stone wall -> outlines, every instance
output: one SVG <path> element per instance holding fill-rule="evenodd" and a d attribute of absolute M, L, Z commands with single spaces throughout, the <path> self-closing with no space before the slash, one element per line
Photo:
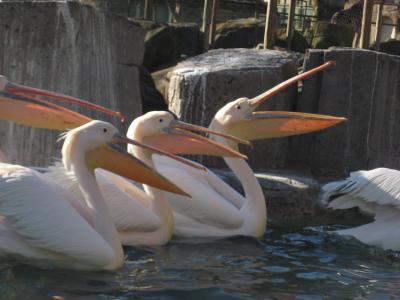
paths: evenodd
<path fill-rule="evenodd" d="M 341 176 L 346 175 L 349 171 L 382 167 L 400 168 L 400 57 L 377 52 L 357 49 L 338 49 L 333 48 L 328 50 L 310 50 L 304 62 L 305 69 L 310 69 L 328 60 L 335 60 L 338 64 L 329 70 L 325 71 L 323 75 L 310 78 L 304 81 L 303 90 L 298 100 L 297 107 L 298 111 L 339 115 L 347 117 L 348 122 L 322 132 L 305 136 L 292 138 L 289 165 L 308 166 L 316 175 Z"/>
<path fill-rule="evenodd" d="M 90 6 L 86 6 L 75 3 L 47 2 L 0 2 L 0 73 L 17 83 L 64 93 L 95 102 L 126 114 L 129 122 L 142 113 L 139 85 L 139 75 L 137 66 L 142 64 L 144 49 L 144 34 L 141 28 L 121 17 L 100 11 Z M 60 143 L 56 145 L 56 140 L 59 133 L 25 127 L 5 122 L 0 122 L 0 147 L 11 161 L 27 165 L 47 165 L 54 156 L 59 156 Z M 105 120 L 112 120 L 106 116 L 91 112 L 87 115 Z M 117 120 L 113 119 L 113 123 L 122 127 Z"/>

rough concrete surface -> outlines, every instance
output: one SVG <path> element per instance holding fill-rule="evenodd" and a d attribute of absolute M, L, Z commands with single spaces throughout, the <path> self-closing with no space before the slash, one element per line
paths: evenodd
<path fill-rule="evenodd" d="M 136 66 L 142 64 L 144 51 L 144 33 L 140 27 L 118 16 L 76 3 L 50 2 L 0 2 L 0 73 L 17 83 L 64 93 L 92 101 L 125 113 L 129 121 L 141 114 L 141 104 L 139 86 L 139 74 Z M 58 133 L 26 127 L 4 122 L 0 122 L 0 147 L 11 161 L 27 165 L 47 165 L 54 156 L 59 156 L 60 143 L 56 144 Z M 107 120 L 111 119 L 101 114 L 91 112 L 87 115 Z M 123 129 L 117 120 L 112 121 Z"/>
<path fill-rule="evenodd" d="M 348 122 L 322 132 L 302 137 L 291 138 L 291 152 L 292 162 L 304 166 L 309 166 L 314 174 L 340 177 L 346 175 L 349 171 L 381 167 L 400 168 L 400 71 L 400 57 L 377 52 L 357 49 L 339 49 L 333 48 L 328 50 L 310 50 L 304 62 L 305 69 L 310 69 L 328 60 L 336 60 L 336 66 L 324 72 L 323 76 L 315 76 L 304 81 L 303 90 L 298 100 L 297 107 L 298 111 L 330 114 L 347 117 Z"/>
<path fill-rule="evenodd" d="M 276 51 L 263 51 L 251 49 L 217 49 L 189 59 L 177 65 L 170 74 L 168 101 L 170 110 L 177 114 L 182 120 L 196 124 L 208 126 L 216 112 L 225 104 L 240 97 L 253 97 L 297 73 L 297 60 L 287 53 Z M 277 168 L 285 166 L 288 142 L 287 138 L 256 142 L 256 147 L 251 151 L 250 164 L 255 168 Z M 274 97 L 261 106 L 260 109 L 285 110 L 293 110 L 296 97 L 296 88 L 292 87 Z M 201 161 L 211 166 L 223 166 L 220 160 L 211 158 L 202 158 Z M 243 152 L 249 154 L 249 149 L 244 148 Z"/>

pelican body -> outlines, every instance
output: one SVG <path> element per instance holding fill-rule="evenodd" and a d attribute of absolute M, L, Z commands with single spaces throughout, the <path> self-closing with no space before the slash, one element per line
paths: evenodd
<path fill-rule="evenodd" d="M 113 220 L 123 244 L 131 246 L 137 245 L 156 246 L 166 244 L 172 237 L 174 230 L 174 220 L 172 211 L 163 191 L 144 184 L 144 191 L 133 183 L 119 176 L 99 169 L 96 174 L 101 190 L 111 211 Z M 206 129 L 177 121 L 171 113 L 160 111 L 146 113 L 133 121 L 128 130 L 127 136 L 137 141 L 159 147 L 166 151 L 178 154 L 206 154 L 211 155 L 245 157 L 237 152 L 189 131 L 189 129 L 210 131 Z M 81 200 L 83 196 L 79 191 L 76 178 L 71 174 L 66 173 L 64 168 L 53 166 L 46 175 L 76 194 Z M 152 153 L 140 147 L 128 145 L 128 152 L 143 161 L 149 166 L 153 167 Z M 182 162 L 178 162 L 179 167 L 185 166 Z M 198 172 L 204 172 L 201 167 Z M 186 201 L 191 201 L 189 197 Z M 230 136 L 222 135 L 228 138 Z"/>
<path fill-rule="evenodd" d="M 63 166 L 74 174 L 84 198 L 84 202 L 80 201 L 71 193 L 38 172 L 20 166 L 0 163 L 0 253 L 25 258 L 29 263 L 75 269 L 90 270 L 115 270 L 123 264 L 123 253 L 120 240 L 109 210 L 95 179 L 94 169 L 100 167 L 135 180 L 155 185 L 160 188 L 172 189 L 178 192 L 184 193 L 137 159 L 133 157 L 120 147 L 116 147 L 116 143 L 127 140 L 119 135 L 117 129 L 111 124 L 100 121 L 92 121 L 66 133 L 62 152 Z"/>
<path fill-rule="evenodd" d="M 363 211 L 374 216 L 374 221 L 370 223 L 353 228 L 335 231 L 334 232 L 340 235 L 353 237 L 366 244 L 383 248 L 383 249 L 400 250 L 400 171 L 386 168 L 378 168 L 367 171 L 360 171 L 352 172 L 348 178 L 327 184 L 322 187 L 323 194 L 321 200 L 324 204 L 333 209 L 347 209 L 357 207 Z"/>

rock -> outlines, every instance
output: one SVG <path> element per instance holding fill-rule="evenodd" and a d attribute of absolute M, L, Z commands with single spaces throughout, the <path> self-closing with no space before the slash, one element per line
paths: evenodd
<path fill-rule="evenodd" d="M 164 97 L 158 90 L 155 85 L 153 78 L 144 66 L 139 67 L 140 73 L 140 88 L 142 103 L 142 109 L 143 113 L 156 110 L 168 110 L 168 106 Z"/>
<path fill-rule="evenodd" d="M 319 49 L 324 49 L 328 48 L 332 46 L 345 47 L 351 47 L 352 45 L 354 34 L 352 27 L 348 26 L 329 23 L 320 21 L 316 23 L 312 35 L 312 39 L 311 44 L 312 48 Z"/>
<path fill-rule="evenodd" d="M 200 30 L 199 25 L 195 23 L 168 23 L 175 31 L 178 41 L 178 48 L 181 55 L 184 55 L 189 57 L 197 55 L 202 52 L 202 34 Z"/>
<path fill-rule="evenodd" d="M 255 174 L 263 190 L 266 199 L 268 218 L 268 226 L 278 228 L 291 228 L 308 226 L 327 225 L 339 224 L 353 226 L 363 224 L 371 220 L 371 218 L 362 213 L 358 209 L 340 210 L 332 210 L 325 207 L 319 203 L 319 199 L 321 191 L 321 185 L 313 176 L 305 172 L 289 170 L 280 170 L 258 173 Z M 219 170 L 212 170 L 222 179 L 239 192 L 243 194 L 243 190 L 239 181 L 231 171 Z"/>
<path fill-rule="evenodd" d="M 146 46 L 144 65 L 151 71 L 176 63 L 182 55 L 185 56 L 193 56 L 201 53 L 202 48 L 201 43 L 201 33 L 198 25 L 194 23 L 162 23 L 145 20 L 134 20 L 146 30 L 146 36 L 145 40 Z"/>
<path fill-rule="evenodd" d="M 265 25 L 265 20 L 254 18 L 246 18 L 244 19 L 239 19 L 229 20 L 224 23 L 217 24 L 214 44 L 214 48 L 252 48 L 263 42 L 264 37 Z"/>
<path fill-rule="evenodd" d="M 329 114 L 347 117 L 349 121 L 322 132 L 302 137 L 294 137 L 291 141 L 291 151 L 292 165 L 296 163 L 303 166 L 309 166 L 314 174 L 339 177 L 347 175 L 349 171 L 381 167 L 400 168 L 400 145 L 399 141 L 400 131 L 400 104 L 399 97 L 400 83 L 399 79 L 400 65 L 399 57 L 367 50 L 334 48 L 327 50 L 309 50 L 304 65 L 305 69 L 311 69 L 326 60 L 336 60 L 336 66 L 317 76 L 312 77 L 303 81 L 303 89 L 297 104 L 297 110 L 308 112 Z"/>
<path fill-rule="evenodd" d="M 295 30 L 294 29 L 291 48 L 290 50 L 297 52 L 304 53 L 309 47 L 307 40 L 303 37 L 301 33 Z M 276 39 L 276 46 L 283 47 L 281 48 L 286 48 L 287 44 L 287 38 L 286 29 L 279 29 L 277 30 Z"/>
<path fill-rule="evenodd" d="M 0 2 L 0 35 L 2 42 L 0 49 L 0 72 L 11 80 L 18 83 L 59 92 L 89 100 L 124 113 L 128 118 L 127 122 L 140 115 L 142 110 L 140 94 L 138 65 L 142 64 L 144 49 L 144 32 L 140 27 L 121 17 L 73 2 Z M 1 147 L 10 161 L 26 165 L 48 165 L 56 157 L 60 156 L 61 143 L 56 143 L 59 132 L 35 129 L 1 121 L 0 126 Z M 118 120 L 92 111 L 78 109 L 91 117 L 111 121 L 125 131 Z"/>
<path fill-rule="evenodd" d="M 155 84 L 155 86 L 158 91 L 163 97 L 164 98 L 166 103 L 168 104 L 168 94 L 170 78 L 170 72 L 176 67 L 168 67 L 170 68 L 163 69 L 152 73 L 151 75 Z"/>
<path fill-rule="evenodd" d="M 385 53 L 400 56 L 400 41 L 392 39 L 384 42 L 381 42 L 379 46 L 379 51 Z M 375 45 L 373 45 L 372 44 L 371 49 L 372 51 L 375 47 Z"/>
<path fill-rule="evenodd" d="M 255 96 L 297 73 L 297 61 L 289 54 L 284 52 L 268 50 L 240 49 L 231 49 L 227 50 L 217 49 L 189 59 L 177 65 L 170 74 L 168 102 L 170 110 L 177 114 L 182 120 L 207 127 L 217 111 L 225 104 L 240 97 L 251 97 Z M 287 157 L 286 149 L 288 145 L 288 138 L 256 142 L 256 146 L 249 157 L 251 165 L 256 168 L 278 168 L 285 165 Z M 265 103 L 260 109 L 293 110 L 296 96 L 296 88 L 292 87 L 281 93 Z M 212 166 L 221 166 L 220 160 L 212 158 L 202 158 L 201 161 Z M 249 149 L 243 149 L 245 153 L 249 153 Z"/>
<path fill-rule="evenodd" d="M 150 71 L 162 68 L 162 66 L 174 63 L 179 59 L 180 55 L 179 50 L 178 39 L 174 29 L 167 25 L 162 25 L 161 27 L 151 30 L 146 33 L 145 42 L 145 53 L 143 65 Z"/>

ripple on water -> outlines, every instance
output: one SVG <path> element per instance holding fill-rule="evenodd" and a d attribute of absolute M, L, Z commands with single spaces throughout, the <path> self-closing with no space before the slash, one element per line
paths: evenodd
<path fill-rule="evenodd" d="M 400 299 L 400 261 L 397 253 L 385 251 L 363 245 L 357 242 L 326 234 L 322 228 L 308 228 L 303 230 L 291 231 L 270 230 L 261 241 L 247 238 L 235 238 L 203 243 L 187 242 L 179 240 L 164 247 L 154 248 L 125 248 L 126 260 L 123 268 L 117 272 L 75 272 L 59 270 L 41 270 L 4 260 L 0 262 L 0 299 L 48 299 L 55 295 L 63 296 L 67 299 L 235 299 L 324 299 L 328 297 L 334 299 Z"/>

